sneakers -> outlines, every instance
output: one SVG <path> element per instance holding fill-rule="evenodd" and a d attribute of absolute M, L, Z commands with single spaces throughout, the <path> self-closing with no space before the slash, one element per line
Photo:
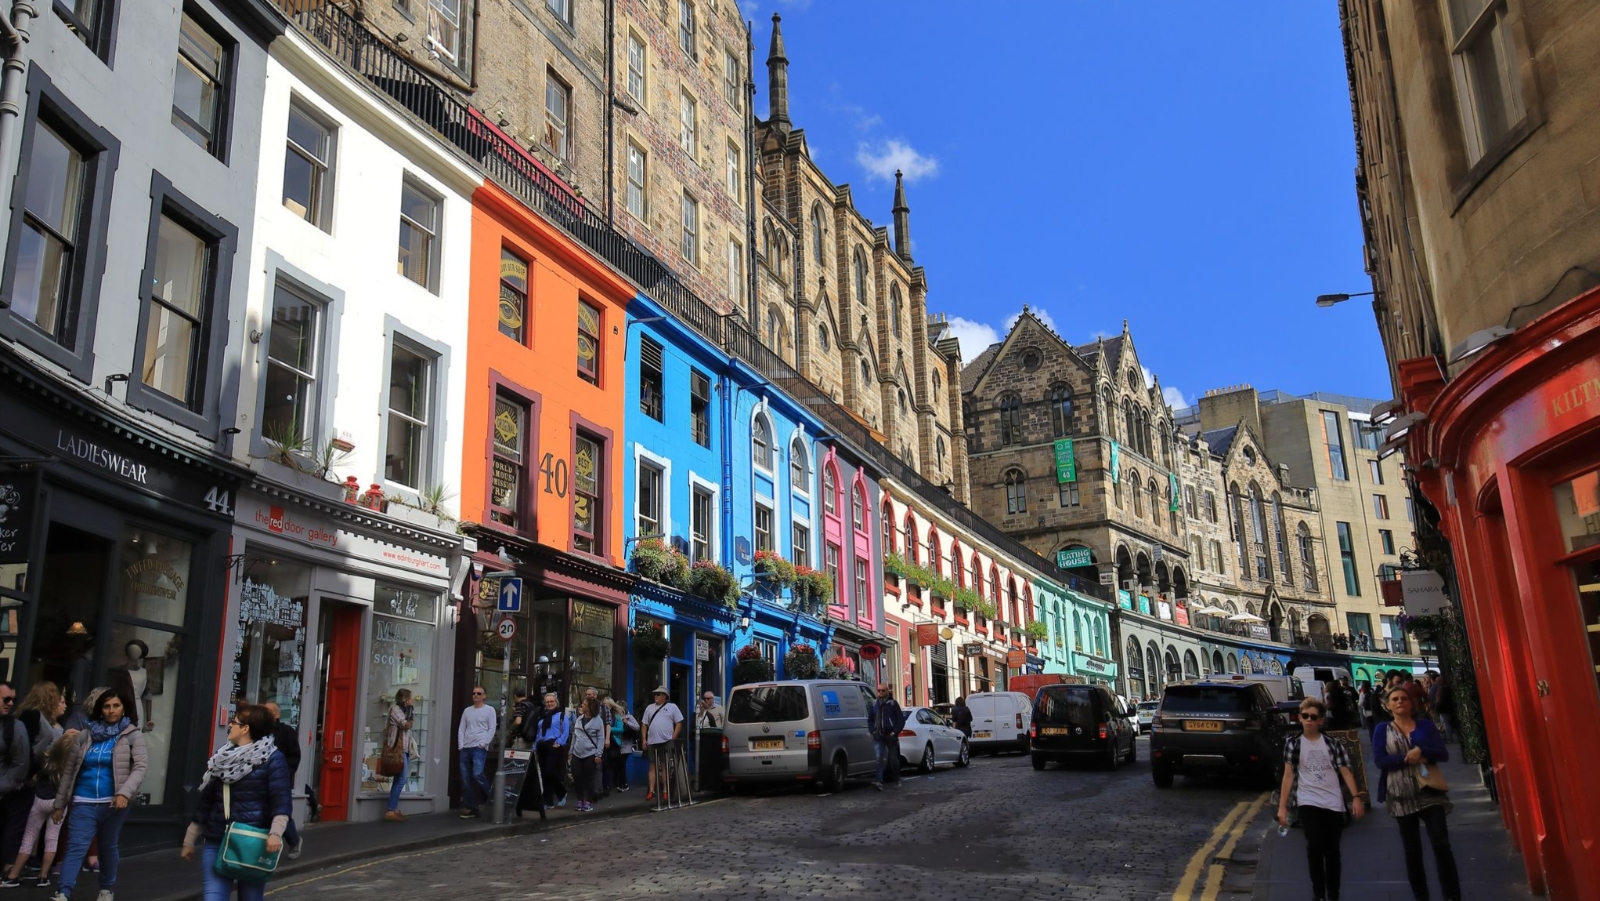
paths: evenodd
<path fill-rule="evenodd" d="M 384 818 L 385 820 L 391 822 L 402 822 L 405 820 L 405 816 L 398 810 L 385 811 Z"/>
<path fill-rule="evenodd" d="M 12 878 L 0 878 L 0 889 L 17 888 L 21 887 L 21 884 L 20 880 Z"/>
<path fill-rule="evenodd" d="M 583 813 L 593 812 L 593 807 L 591 804 L 580 802 L 575 807 L 576 812 Z"/>
<path fill-rule="evenodd" d="M 874 780 L 871 784 L 874 789 L 878 791 L 883 791 L 883 783 Z"/>
<path fill-rule="evenodd" d="M 301 855 L 303 848 L 304 840 L 302 836 L 292 845 L 288 849 L 286 855 L 287 859 L 292 860 L 298 859 Z"/>
<path fill-rule="evenodd" d="M 561 808 L 565 807 L 568 800 L 568 796 L 564 795 L 557 800 L 556 807 Z"/>
<path fill-rule="evenodd" d="M 472 819 L 477 818 L 478 814 L 477 811 L 469 809 L 465 809 L 460 813 L 459 818 L 464 819 Z"/>
<path fill-rule="evenodd" d="M 35 888 L 48 888 L 51 884 L 51 879 L 47 876 L 40 876 L 35 878 Z"/>
<path fill-rule="evenodd" d="M 98 892 L 96 901 L 114 901 L 114 894 L 111 890 L 103 889 Z"/>
<path fill-rule="evenodd" d="M 69 901 L 66 895 L 59 891 L 57 891 L 51 895 L 48 901 Z"/>

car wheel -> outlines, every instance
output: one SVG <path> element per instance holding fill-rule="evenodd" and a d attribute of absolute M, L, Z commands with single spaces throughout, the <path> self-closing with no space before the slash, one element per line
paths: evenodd
<path fill-rule="evenodd" d="M 1034 770 L 1045 770 L 1046 760 L 1041 754 L 1035 753 L 1034 752 L 1031 756 L 1031 763 Z"/>
<path fill-rule="evenodd" d="M 955 762 L 956 767 L 967 767 L 970 763 L 970 750 L 967 742 L 963 741 L 960 746 L 959 754 Z"/>
<path fill-rule="evenodd" d="M 1173 784 L 1173 774 L 1170 765 L 1164 764 L 1158 761 L 1152 762 L 1152 775 L 1155 786 L 1159 788 L 1170 788 Z"/>
<path fill-rule="evenodd" d="M 933 771 L 936 762 L 933 746 L 931 742 L 926 745 L 920 762 L 918 768 L 920 772 L 925 774 Z"/>
<path fill-rule="evenodd" d="M 825 791 L 832 792 L 843 791 L 847 777 L 847 760 L 844 754 L 836 756 L 827 771 L 826 777 L 822 784 Z"/>
<path fill-rule="evenodd" d="M 1137 763 L 1137 750 L 1136 737 L 1130 736 L 1128 751 L 1126 759 L 1127 763 L 1133 764 Z"/>
<path fill-rule="evenodd" d="M 1108 748 L 1106 759 L 1107 768 L 1113 771 L 1117 769 L 1121 761 L 1121 755 L 1113 735 Z"/>

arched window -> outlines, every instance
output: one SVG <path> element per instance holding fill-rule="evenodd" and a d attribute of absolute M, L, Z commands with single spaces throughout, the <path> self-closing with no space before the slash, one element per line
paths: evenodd
<path fill-rule="evenodd" d="M 1280 493 L 1274 492 L 1272 504 L 1277 547 L 1277 558 L 1279 571 L 1284 584 L 1293 584 L 1292 575 L 1289 567 L 1287 530 Z"/>
<path fill-rule="evenodd" d="M 938 530 L 934 527 L 930 527 L 927 542 L 929 557 L 929 567 L 937 577 L 943 575 L 942 556 Z"/>
<path fill-rule="evenodd" d="M 919 560 L 919 547 L 916 535 L 915 519 L 913 514 L 908 510 L 904 522 L 903 532 L 905 547 L 905 558 L 908 562 L 916 564 Z"/>
<path fill-rule="evenodd" d="M 952 578 L 957 587 L 966 587 L 966 577 L 959 540 L 952 539 L 951 552 L 951 572 Z"/>
<path fill-rule="evenodd" d="M 1144 514 L 1143 509 L 1143 502 L 1140 479 L 1137 471 L 1131 471 L 1123 474 L 1124 480 L 1131 480 L 1131 492 L 1135 518 L 1142 518 Z"/>
<path fill-rule="evenodd" d="M 1197 518 L 1197 502 L 1195 488 L 1191 485 L 1184 488 L 1185 496 L 1185 510 L 1189 518 Z"/>
<path fill-rule="evenodd" d="M 1008 514 L 1024 513 L 1027 509 L 1026 486 L 1026 476 L 1021 470 L 1013 469 L 1006 472 L 1005 479 L 1006 507 Z"/>
<path fill-rule="evenodd" d="M 1074 611 L 1072 618 L 1073 625 L 1074 647 L 1074 651 L 1083 652 L 1083 625 L 1079 613 Z"/>
<path fill-rule="evenodd" d="M 1231 530 L 1236 544 L 1237 562 L 1242 578 L 1249 578 L 1249 572 L 1246 553 L 1247 542 L 1246 527 L 1245 498 L 1236 483 L 1230 483 L 1227 494 L 1231 500 L 1232 514 Z"/>
<path fill-rule="evenodd" d="M 890 311 L 891 323 L 891 329 L 893 336 L 897 338 L 901 337 L 902 327 L 902 299 L 898 283 L 891 285 L 891 307 Z"/>
<path fill-rule="evenodd" d="M 854 298 L 858 304 L 865 304 L 867 291 L 866 270 L 866 264 L 864 256 L 858 248 L 853 257 L 853 278 Z"/>
<path fill-rule="evenodd" d="M 1312 539 L 1308 526 L 1303 522 L 1298 525 L 1297 534 L 1299 547 L 1300 561 L 1303 577 L 1303 584 L 1307 590 L 1317 591 L 1317 576 L 1312 547 Z"/>
<path fill-rule="evenodd" d="M 810 217 L 811 240 L 813 249 L 814 261 L 819 264 L 823 263 L 824 248 L 823 243 L 823 230 L 821 210 L 819 206 L 813 206 Z"/>
<path fill-rule="evenodd" d="M 998 611 L 1001 599 L 999 585 L 999 571 L 996 565 L 991 564 L 988 585 L 988 596 L 995 604 Z"/>
<path fill-rule="evenodd" d="M 1152 479 L 1147 482 L 1147 496 L 1150 506 L 1150 513 L 1152 521 L 1159 524 L 1161 519 L 1161 508 L 1159 492 L 1155 481 Z"/>
<path fill-rule="evenodd" d="M 1057 438 L 1065 437 L 1071 434 L 1073 426 L 1072 413 L 1072 404 L 1070 388 L 1065 385 L 1056 385 L 1050 389 L 1049 402 L 1053 436 Z"/>
<path fill-rule="evenodd" d="M 1214 569 L 1220 574 L 1226 574 L 1226 564 L 1222 551 L 1221 542 L 1213 538 L 1210 542 L 1211 559 Z"/>
<path fill-rule="evenodd" d="M 864 390 L 869 386 L 871 381 L 869 365 L 864 358 L 860 363 L 860 368 L 862 387 Z"/>
<path fill-rule="evenodd" d="M 857 484 L 852 491 L 852 525 L 857 532 L 862 532 L 866 529 L 865 511 L 866 501 L 864 488 Z"/>
<path fill-rule="evenodd" d="M 1200 538 L 1191 538 L 1191 549 L 1196 567 L 1202 569 L 1206 568 L 1206 559 L 1204 549 Z"/>
<path fill-rule="evenodd" d="M 810 490 L 807 477 L 808 469 L 808 455 L 804 441 L 797 435 L 791 443 L 790 465 L 791 489 L 795 491 L 806 492 Z"/>
<path fill-rule="evenodd" d="M 882 552 L 887 554 L 896 553 L 896 531 L 893 525 L 893 507 L 890 499 L 886 496 L 883 501 L 881 513 L 882 543 Z"/>
<path fill-rule="evenodd" d="M 980 597 L 984 596 L 984 586 L 981 571 L 981 563 L 978 555 L 975 550 L 970 557 L 970 586 Z"/>
<path fill-rule="evenodd" d="M 945 460 L 946 445 L 942 436 L 936 436 L 936 467 L 941 470 L 944 468 Z"/>
<path fill-rule="evenodd" d="M 1207 519 L 1214 524 L 1218 522 L 1218 517 L 1216 501 L 1214 493 L 1208 490 L 1204 493 L 1204 506 Z"/>
<path fill-rule="evenodd" d="M 942 382 L 940 374 L 937 370 L 933 370 L 931 374 L 931 400 L 936 404 L 938 403 Z"/>
<path fill-rule="evenodd" d="M 823 495 L 824 509 L 827 514 L 836 514 L 838 501 L 837 492 L 837 471 L 831 463 L 824 466 L 822 489 Z"/>
<path fill-rule="evenodd" d="M 1271 581 L 1266 531 L 1264 506 L 1259 487 L 1253 481 L 1249 487 L 1249 513 L 1251 528 L 1251 535 L 1255 561 L 1256 579 L 1263 581 Z"/>
<path fill-rule="evenodd" d="M 1014 626 L 1022 626 L 1016 588 L 1015 578 L 1007 578 L 1007 605 L 1009 609 L 1009 622 Z"/>
<path fill-rule="evenodd" d="M 767 320 L 769 340 L 773 346 L 783 346 L 784 342 L 784 323 L 778 307 L 774 306 L 769 308 Z"/>
<path fill-rule="evenodd" d="M 829 350 L 830 343 L 828 329 L 826 323 L 819 323 L 818 328 L 818 346 L 820 350 L 825 351 Z"/>
<path fill-rule="evenodd" d="M 1020 397 L 1014 394 L 1007 394 L 999 400 L 1000 422 L 1000 439 L 1002 445 L 1020 443 L 1022 439 L 1022 426 Z"/>
<path fill-rule="evenodd" d="M 773 468 L 773 450 L 771 438 L 771 427 L 765 415 L 758 413 L 753 419 L 752 424 L 751 443 L 753 461 L 757 467 L 769 471 Z"/>
<path fill-rule="evenodd" d="M 906 391 L 902 388 L 897 390 L 897 397 L 899 410 L 902 415 L 906 415 L 908 411 L 908 407 Z"/>
<path fill-rule="evenodd" d="M 1102 430 L 1112 440 L 1118 440 L 1119 432 L 1117 425 L 1117 409 L 1111 387 L 1108 385 L 1103 388 L 1102 397 L 1106 421 L 1102 425 Z"/>

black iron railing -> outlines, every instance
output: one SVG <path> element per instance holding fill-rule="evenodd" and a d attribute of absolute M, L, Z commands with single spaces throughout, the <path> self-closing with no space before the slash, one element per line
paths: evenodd
<path fill-rule="evenodd" d="M 861 423 L 759 340 L 758 336 L 702 300 L 650 252 L 610 226 L 603 216 L 500 128 L 339 7 L 327 3 L 309 4 L 304 0 L 274 0 L 289 20 L 334 57 L 477 163 L 487 176 L 545 219 L 560 228 L 638 285 L 645 293 L 714 344 L 743 361 L 826 422 L 854 451 L 916 494 L 922 500 L 1025 565 L 1081 593 L 1112 602 L 1110 588 L 1073 577 L 963 505 L 882 446 Z"/>

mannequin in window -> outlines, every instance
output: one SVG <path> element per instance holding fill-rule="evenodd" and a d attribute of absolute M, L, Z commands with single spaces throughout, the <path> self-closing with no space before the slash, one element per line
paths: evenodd
<path fill-rule="evenodd" d="M 149 651 L 146 643 L 138 639 L 131 639 L 124 645 L 125 663 L 121 666 L 113 667 L 107 672 L 111 687 L 127 689 L 127 697 L 136 699 L 142 709 L 142 731 L 150 732 L 156 724 L 151 720 L 153 692 L 150 683 L 150 671 L 146 664 Z"/>

